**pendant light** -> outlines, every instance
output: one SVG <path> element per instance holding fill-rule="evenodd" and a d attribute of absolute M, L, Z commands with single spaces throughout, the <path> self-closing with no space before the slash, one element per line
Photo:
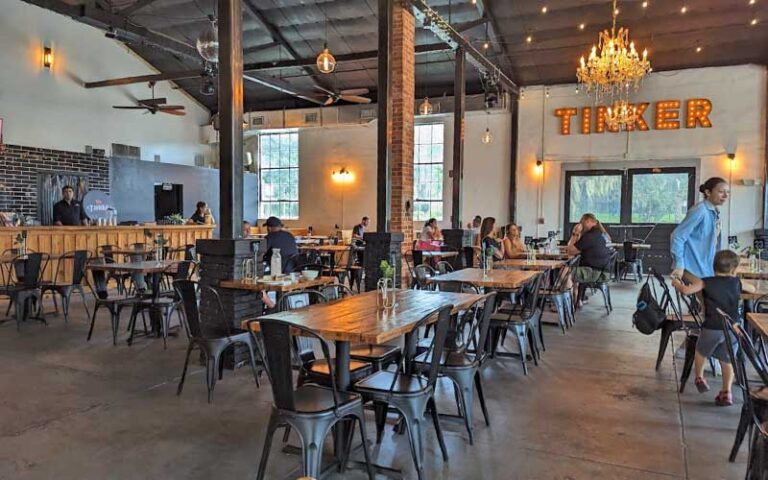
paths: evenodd
<path fill-rule="evenodd" d="M 419 106 L 418 110 L 420 115 L 430 115 L 433 111 L 433 107 L 429 101 L 427 93 L 427 84 L 425 80 L 425 96 L 423 102 Z M 427 53 L 425 65 L 425 79 L 428 79 L 428 70 L 429 58 Z"/>
<path fill-rule="evenodd" d="M 326 30 L 324 46 L 322 52 L 317 56 L 316 63 L 317 67 L 320 72 L 324 74 L 328 74 L 332 73 L 335 69 L 336 65 L 336 61 L 334 57 L 330 52 L 328 48 L 328 20 L 326 16 L 326 21 L 325 28 Z"/>
<path fill-rule="evenodd" d="M 482 143 L 486 144 L 490 144 L 493 140 L 493 136 L 490 130 L 489 126 L 489 122 L 488 115 L 491 115 L 490 114 L 487 110 L 486 112 L 487 116 L 486 117 L 486 128 L 481 138 Z"/>
<path fill-rule="evenodd" d="M 215 17 L 211 15 L 209 18 L 209 26 L 198 38 L 196 42 L 196 48 L 201 57 L 208 62 L 214 63 L 218 63 L 219 51 L 219 45 L 217 23 Z"/>

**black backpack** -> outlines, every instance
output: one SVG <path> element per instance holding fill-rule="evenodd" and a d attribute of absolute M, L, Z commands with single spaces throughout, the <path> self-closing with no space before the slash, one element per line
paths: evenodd
<path fill-rule="evenodd" d="M 648 274 L 648 277 L 641 289 L 637 299 L 636 310 L 633 316 L 633 324 L 636 329 L 644 334 L 649 335 L 658 330 L 666 319 L 666 311 L 660 306 L 655 294 L 655 290 L 651 283 L 652 276 Z"/>

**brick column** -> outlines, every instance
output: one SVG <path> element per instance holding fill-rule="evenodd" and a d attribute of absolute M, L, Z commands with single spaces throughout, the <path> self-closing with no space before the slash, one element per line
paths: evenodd
<path fill-rule="evenodd" d="M 391 219 L 390 228 L 392 232 L 399 232 L 403 234 L 402 246 L 403 252 L 411 249 L 413 238 L 413 205 L 414 115 L 415 93 L 415 18 L 409 9 L 398 2 L 394 9 L 392 24 L 392 43 L 390 53 L 391 89 L 391 114 L 390 121 L 392 188 Z M 403 263 L 401 270 L 407 279 L 407 267 Z"/>

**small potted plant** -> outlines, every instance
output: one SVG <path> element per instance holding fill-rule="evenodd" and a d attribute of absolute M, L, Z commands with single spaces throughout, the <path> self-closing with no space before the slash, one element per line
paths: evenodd
<path fill-rule="evenodd" d="M 169 215 L 164 218 L 166 224 L 171 225 L 181 225 L 185 224 L 185 220 L 181 214 L 179 213 L 174 213 L 176 214 Z"/>
<path fill-rule="evenodd" d="M 395 268 L 386 260 L 382 260 L 380 263 L 381 278 L 377 281 L 377 289 L 379 293 L 377 302 L 378 306 L 387 309 L 394 307 L 395 289 Z"/>
<path fill-rule="evenodd" d="M 27 238 L 28 232 L 25 230 L 23 230 L 19 233 L 18 233 L 13 244 L 18 245 L 19 255 L 26 255 L 27 249 Z"/>

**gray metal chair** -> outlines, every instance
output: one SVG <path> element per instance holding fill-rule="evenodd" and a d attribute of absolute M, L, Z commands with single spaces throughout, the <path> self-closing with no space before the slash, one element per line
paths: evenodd
<path fill-rule="evenodd" d="M 577 255 L 571 259 L 563 266 L 554 270 L 555 279 L 549 288 L 542 288 L 540 293 L 544 303 L 551 303 L 557 311 L 559 324 L 564 335 L 567 329 L 574 324 L 575 311 L 575 307 L 572 296 L 572 289 L 568 287 L 568 280 L 571 276 L 575 267 L 580 262 L 580 256 Z"/>
<path fill-rule="evenodd" d="M 253 331 L 250 324 L 259 323 L 264 348 L 263 355 L 272 387 L 273 404 L 256 480 L 264 479 L 274 433 L 280 427 L 296 429 L 302 445 L 303 476 L 320 478 L 324 439 L 331 428 L 340 422 L 351 421 L 359 424 L 369 479 L 374 480 L 374 473 L 371 463 L 365 427 L 365 418 L 361 396 L 351 392 L 342 392 L 338 390 L 328 343 L 317 333 L 302 326 L 278 320 L 262 318 L 249 322 L 249 330 Z M 308 384 L 294 387 L 293 382 L 291 353 L 292 331 L 303 337 L 311 338 L 319 343 L 329 368 L 330 387 Z M 346 461 L 348 452 L 336 452 Z"/>
<path fill-rule="evenodd" d="M 380 371 L 354 384 L 354 390 L 362 394 L 365 401 L 373 401 L 377 427 L 377 443 L 380 443 L 388 409 L 391 406 L 401 414 L 408 432 L 413 460 L 420 480 L 424 478 L 423 451 L 423 425 L 425 410 L 430 410 L 444 461 L 448 458 L 434 398 L 434 392 L 451 317 L 452 305 L 445 305 L 424 316 L 406 336 L 401 368 L 396 371 Z M 431 358 L 426 376 L 419 374 L 413 359 L 416 357 L 419 331 L 436 316 L 437 318 L 432 344 L 427 353 Z"/>
<path fill-rule="evenodd" d="M 123 308 L 131 306 L 137 299 L 136 297 L 123 295 L 127 290 L 118 288 L 118 295 L 110 294 L 107 285 L 109 277 L 106 272 L 102 270 L 91 270 L 90 280 L 86 277 L 88 285 L 94 297 L 94 309 L 91 315 L 91 320 L 87 340 L 90 341 L 92 336 L 96 318 L 99 309 L 106 308 L 110 314 L 113 341 L 113 345 L 117 345 L 117 334 L 119 327 L 120 314 Z M 98 264 L 113 263 L 104 258 L 96 258 L 89 261 L 89 264 Z"/>
<path fill-rule="evenodd" d="M 416 289 L 421 290 L 434 290 L 434 285 L 429 283 L 428 284 L 428 279 L 436 275 L 436 271 L 429 266 L 424 264 L 419 264 L 414 267 L 414 275 L 415 285 Z"/>
<path fill-rule="evenodd" d="M 467 428 L 470 444 L 474 444 L 473 435 L 473 405 L 474 393 L 473 382 L 477 390 L 486 425 L 490 425 L 488 413 L 483 392 L 480 368 L 485 355 L 490 327 L 491 316 L 495 309 L 497 292 L 491 292 L 476 302 L 461 317 L 466 320 L 458 323 L 456 338 L 461 340 L 460 348 L 444 351 L 440 362 L 439 375 L 447 377 L 453 382 L 457 394 L 457 406 Z M 427 371 L 431 364 L 432 358 L 430 353 L 426 352 L 414 358 L 416 367 L 419 371 Z"/>
<path fill-rule="evenodd" d="M 68 322 L 68 316 L 72 293 L 78 292 L 82 300 L 86 313 L 87 317 L 90 317 L 90 312 L 85 297 L 84 289 L 82 284 L 86 273 L 86 267 L 90 257 L 90 252 L 86 250 L 77 250 L 64 253 L 59 257 L 53 279 L 54 280 L 41 283 L 42 294 L 49 292 L 53 293 L 54 305 L 56 305 L 56 294 L 62 297 L 62 306 L 65 322 Z M 69 281 L 59 282 L 59 278 L 64 272 L 67 264 L 72 264 L 72 275 Z"/>

